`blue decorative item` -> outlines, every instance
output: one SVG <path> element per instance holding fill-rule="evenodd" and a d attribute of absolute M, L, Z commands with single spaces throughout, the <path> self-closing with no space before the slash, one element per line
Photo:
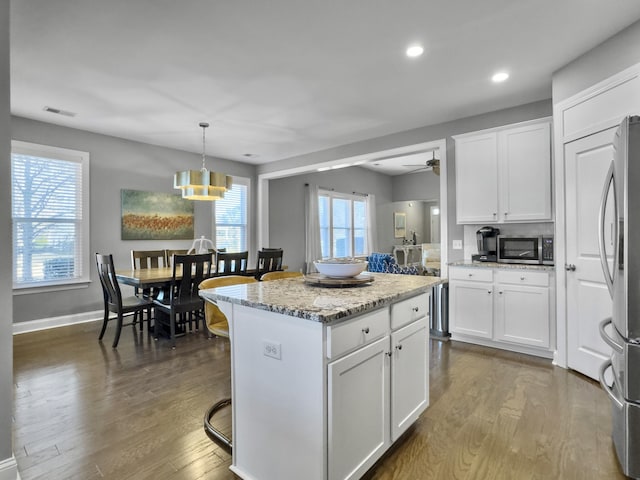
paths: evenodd
<path fill-rule="evenodd" d="M 367 258 L 368 264 L 368 272 L 391 273 L 396 274 L 419 275 L 418 269 L 414 266 L 401 267 L 397 263 L 394 257 L 387 253 L 381 253 L 374 252 Z"/>

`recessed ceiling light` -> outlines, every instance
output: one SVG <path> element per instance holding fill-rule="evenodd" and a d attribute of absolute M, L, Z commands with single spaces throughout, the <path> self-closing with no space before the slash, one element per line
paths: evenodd
<path fill-rule="evenodd" d="M 496 83 L 504 82 L 505 81 L 509 78 L 509 74 L 506 72 L 496 72 L 492 77 L 492 81 Z"/>
<path fill-rule="evenodd" d="M 413 45 L 409 47 L 408 47 L 406 51 L 406 55 L 409 57 L 418 57 L 423 54 L 424 50 L 422 46 L 418 45 Z"/>

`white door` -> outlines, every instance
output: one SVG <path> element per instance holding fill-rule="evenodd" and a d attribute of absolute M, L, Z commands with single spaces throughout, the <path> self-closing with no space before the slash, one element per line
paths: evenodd
<path fill-rule="evenodd" d="M 389 337 L 386 336 L 328 365 L 328 448 L 329 480 L 354 480 L 359 478 L 369 469 L 388 447 L 389 441 L 390 410 L 389 405 L 390 396 L 389 365 Z"/>
<path fill-rule="evenodd" d="M 566 236 L 567 280 L 567 340 L 568 366 L 594 379 L 598 378 L 598 369 L 610 353 L 610 349 L 599 336 L 598 322 L 612 315 L 612 301 L 605 282 L 599 256 L 599 234 L 598 215 L 605 177 L 614 153 L 612 142 L 614 137 L 614 128 L 576 140 L 565 145 L 566 195 Z M 606 228 L 605 243 L 611 250 L 612 240 L 612 229 Z M 613 217 L 612 208 L 608 208 L 605 225 L 610 225 Z M 610 197 L 609 207 L 613 202 Z"/>
<path fill-rule="evenodd" d="M 400 329 L 391 335 L 391 428 L 391 440 L 396 441 L 406 429 L 417 420 L 420 414 L 427 408 L 429 400 L 429 381 L 428 328 L 427 317 L 423 318 Z"/>
<path fill-rule="evenodd" d="M 450 281 L 450 328 L 453 333 L 457 333 L 492 339 L 493 337 L 493 284 L 486 282 L 476 282 Z"/>

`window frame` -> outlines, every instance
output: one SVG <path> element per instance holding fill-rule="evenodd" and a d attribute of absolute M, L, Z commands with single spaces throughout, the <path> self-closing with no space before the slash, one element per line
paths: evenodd
<path fill-rule="evenodd" d="M 322 256 L 323 259 L 332 258 L 356 258 L 363 259 L 368 256 L 367 252 L 369 248 L 368 242 L 370 221 L 369 216 L 370 213 L 367 207 L 366 195 L 352 193 L 354 194 L 336 192 L 328 189 L 319 188 L 318 193 L 318 205 L 320 205 L 320 197 L 328 197 L 329 201 L 329 256 Z M 346 257 L 337 257 L 333 256 L 334 234 L 334 225 L 333 199 L 348 200 L 350 209 L 350 225 L 349 229 L 350 233 L 350 250 L 353 255 Z M 363 202 L 365 206 L 364 249 L 364 254 L 354 255 L 355 247 L 355 233 L 356 229 L 355 224 L 354 205 L 354 201 Z M 322 252 L 322 234 L 320 238 Z"/>
<path fill-rule="evenodd" d="M 81 244 L 79 257 L 82 262 L 81 275 L 77 278 L 18 283 L 12 282 L 14 294 L 25 294 L 35 292 L 66 290 L 72 288 L 86 288 L 91 282 L 92 262 L 90 256 L 90 153 L 86 152 L 16 140 L 11 141 L 11 156 L 10 160 L 12 168 L 14 153 L 39 157 L 79 163 L 81 167 L 81 202 L 82 216 L 79 222 L 80 227 L 79 240 Z M 14 247 L 12 240 L 12 280 L 15 276 Z M 14 228 L 13 207 L 11 207 L 12 233 Z M 13 182 L 11 182 L 11 200 L 13 203 Z M 13 179 L 13 169 L 11 169 Z"/>
<path fill-rule="evenodd" d="M 246 228 L 245 235 L 246 247 L 247 251 L 251 251 L 250 245 L 251 223 L 252 220 L 251 215 L 252 209 L 250 208 L 252 195 L 251 186 L 251 179 L 246 177 L 233 176 L 233 184 L 245 186 L 247 190 L 246 199 L 246 208 L 245 217 L 246 221 L 245 230 Z M 212 207 L 212 237 L 215 249 L 218 249 L 217 234 L 216 202 L 213 202 Z"/>

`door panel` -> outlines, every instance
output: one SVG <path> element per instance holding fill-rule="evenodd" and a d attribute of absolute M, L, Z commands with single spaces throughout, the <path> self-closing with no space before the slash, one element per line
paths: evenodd
<path fill-rule="evenodd" d="M 575 265 L 575 271 L 567 272 L 567 332 L 568 366 L 594 379 L 598 379 L 598 368 L 609 355 L 610 349 L 599 336 L 598 323 L 612 314 L 612 304 L 600 263 L 598 238 L 599 232 L 598 215 L 605 177 L 614 153 L 613 144 L 615 128 L 573 141 L 565 145 L 566 195 L 566 251 L 567 263 Z M 613 244 L 612 227 L 605 229 L 605 245 L 610 264 L 612 260 Z M 611 226 L 613 221 L 613 200 L 610 192 L 605 219 L 605 226 Z"/>

